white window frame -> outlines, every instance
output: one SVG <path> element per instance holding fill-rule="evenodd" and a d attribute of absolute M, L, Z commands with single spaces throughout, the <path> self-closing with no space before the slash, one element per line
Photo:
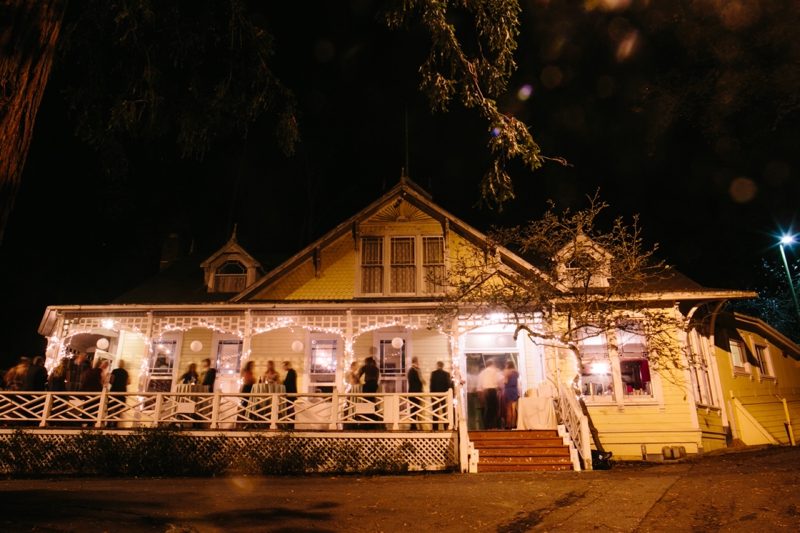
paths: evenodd
<path fill-rule="evenodd" d="M 752 380 L 753 376 L 752 375 L 751 366 L 747 361 L 747 344 L 742 340 L 735 339 L 728 337 L 728 342 L 731 370 L 734 377 L 739 376 L 747 376 Z M 737 365 L 734 356 L 734 345 L 736 345 L 739 352 L 740 365 Z"/>
<path fill-rule="evenodd" d="M 331 387 L 341 389 L 341 381 L 343 373 L 344 349 L 345 343 L 343 337 L 335 334 L 313 331 L 307 331 L 306 337 L 305 348 L 304 382 L 309 392 L 313 392 L 317 386 Z M 336 348 L 336 353 L 335 370 L 332 381 L 318 382 L 313 380 L 314 376 L 327 376 L 331 374 L 312 372 L 312 351 L 313 343 L 317 341 L 337 341 Z"/>
<path fill-rule="evenodd" d="M 211 358 L 217 373 L 217 379 L 224 378 L 228 378 L 236 376 L 240 376 L 245 353 L 243 339 L 236 334 L 216 332 L 212 336 L 212 345 L 213 349 Z M 219 350 L 221 341 L 242 341 L 241 350 L 239 360 L 239 372 L 233 373 L 223 373 L 219 367 Z"/>
<path fill-rule="evenodd" d="M 754 354 L 759 364 L 759 380 L 762 381 L 765 379 L 774 380 L 775 376 L 770 349 L 767 344 L 755 342 L 754 345 Z"/>
<path fill-rule="evenodd" d="M 182 343 L 182 333 L 166 333 L 155 339 L 148 347 L 147 355 L 148 359 L 148 371 L 147 378 L 144 384 L 145 392 L 149 386 L 149 381 L 153 375 L 151 367 L 151 360 L 153 353 L 153 343 L 163 341 L 175 343 L 174 347 L 175 353 L 173 358 L 173 362 L 171 378 L 170 391 L 174 390 L 178 377 L 183 374 L 180 372 Z"/>
<path fill-rule="evenodd" d="M 365 297 L 401 297 L 428 296 L 432 294 L 441 294 L 445 291 L 441 286 L 441 292 L 431 293 L 426 292 L 425 265 L 443 266 L 446 275 L 449 267 L 445 237 L 442 233 L 422 233 L 416 234 L 404 233 L 390 234 L 360 236 L 359 249 L 356 264 L 356 296 Z M 413 251 L 414 255 L 414 290 L 410 292 L 392 292 L 392 239 L 413 239 L 414 245 Z M 363 291 L 363 262 L 364 244 L 367 239 L 382 239 L 382 257 L 383 261 L 381 265 L 381 292 L 370 293 Z M 425 263 L 424 240 L 427 238 L 439 238 L 442 242 L 443 263 Z M 379 265 L 368 265 L 374 267 Z"/>

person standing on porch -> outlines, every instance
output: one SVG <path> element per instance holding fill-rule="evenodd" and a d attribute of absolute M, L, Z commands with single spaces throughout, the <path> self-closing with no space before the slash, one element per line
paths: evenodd
<path fill-rule="evenodd" d="M 33 363 L 27 370 L 24 383 L 23 390 L 28 391 L 45 391 L 48 378 L 48 374 L 44 364 L 44 357 L 38 356 L 34 358 Z"/>
<path fill-rule="evenodd" d="M 430 393 L 444 393 L 453 388 L 452 378 L 450 373 L 444 370 L 444 363 L 439 360 L 436 364 L 437 369 L 432 372 L 430 380 Z M 446 413 L 439 413 L 439 411 L 446 403 L 446 399 L 435 399 L 432 403 L 432 411 L 434 418 L 440 418 Z M 444 426 L 444 424 L 433 424 L 433 431 L 438 430 L 440 426 Z"/>
<path fill-rule="evenodd" d="M 364 366 L 359 371 L 358 376 L 359 380 L 364 376 L 364 384 L 362 389 L 363 393 L 370 394 L 378 392 L 380 372 L 373 357 L 366 357 Z M 375 414 L 368 415 L 368 417 L 373 420 L 377 419 Z M 369 398 L 373 403 L 376 403 L 376 398 L 374 396 Z M 367 426 L 367 429 L 377 429 L 377 426 Z"/>
<path fill-rule="evenodd" d="M 247 362 L 241 372 L 241 376 L 242 384 L 240 392 L 243 394 L 251 394 L 253 386 L 256 382 L 254 370 L 255 370 L 255 361 L 247 361 Z M 243 397 L 241 401 L 241 405 L 246 414 L 242 416 L 246 420 L 252 418 L 252 414 L 248 409 L 249 401 L 249 397 Z M 247 424 L 244 424 L 243 429 L 247 428 Z"/>
<path fill-rule="evenodd" d="M 127 392 L 127 387 L 131 382 L 129 374 L 125 368 L 126 365 L 124 360 L 120 360 L 117 367 L 111 373 L 110 384 L 111 384 L 109 392 L 113 392 L 122 393 Z"/>
<path fill-rule="evenodd" d="M 290 361 L 285 361 L 283 364 L 283 368 L 286 372 L 283 382 L 285 389 L 285 393 L 296 394 L 297 392 L 297 375 L 295 370 L 293 369 Z"/>
<path fill-rule="evenodd" d="M 504 374 L 505 385 L 504 386 L 504 395 L 506 407 L 506 429 L 515 429 L 517 424 L 517 406 L 520 395 L 519 386 L 519 374 L 514 365 L 513 361 L 509 360 L 506 363 L 506 368 Z"/>
<path fill-rule="evenodd" d="M 500 382 L 500 373 L 495 367 L 493 359 L 488 359 L 484 370 L 478 375 L 478 392 L 482 392 L 484 412 L 484 429 L 499 429 L 498 419 L 499 421 L 498 412 L 499 408 L 498 397 L 498 389 Z"/>
<path fill-rule="evenodd" d="M 279 384 L 281 383 L 279 374 L 275 368 L 275 365 L 273 361 L 267 361 L 267 369 L 263 377 L 263 382 L 269 384 Z"/>
<path fill-rule="evenodd" d="M 78 353 L 73 359 L 69 367 L 69 370 L 66 381 L 66 390 L 71 391 L 80 391 L 82 388 L 84 374 L 90 369 L 90 366 L 85 353 Z"/>
<path fill-rule="evenodd" d="M 414 356 L 411 360 L 412 364 L 407 373 L 408 387 L 408 392 L 411 394 L 423 393 L 423 381 L 420 374 L 419 367 L 418 357 Z M 412 422 L 410 426 L 410 430 L 416 430 L 417 428 L 416 424 L 417 414 L 419 412 L 421 400 L 419 396 L 410 396 L 409 399 L 411 404 L 410 409 Z"/>
<path fill-rule="evenodd" d="M 216 376 L 216 369 L 211 367 L 211 362 L 209 358 L 204 358 L 201 363 L 201 367 L 200 382 L 202 386 L 208 387 L 207 392 L 214 392 L 214 387 Z"/>

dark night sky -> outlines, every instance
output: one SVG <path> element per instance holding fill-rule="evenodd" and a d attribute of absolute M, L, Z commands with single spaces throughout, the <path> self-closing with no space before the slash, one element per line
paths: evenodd
<path fill-rule="evenodd" d="M 0 326 L 5 348 L 0 366 L 20 356 L 43 354 L 44 342 L 36 332 L 46 304 L 105 303 L 157 272 L 161 246 L 167 233 L 176 232 L 209 254 L 224 243 L 236 222 L 241 243 L 271 266 L 365 206 L 398 180 L 405 161 L 405 116 L 408 112 L 410 174 L 440 205 L 480 229 L 520 223 L 540 215 L 550 198 L 561 208 L 585 206 L 585 196 L 599 188 L 612 216 L 640 214 L 648 243 L 659 243 L 661 257 L 695 280 L 710 287 L 745 288 L 760 257 L 777 257 L 772 233 L 795 222 L 800 191 L 797 148 L 799 122 L 795 113 L 758 141 L 707 137 L 687 120 L 679 120 L 652 143 L 649 139 L 653 115 L 634 112 L 644 90 L 665 70 L 681 67 L 682 58 L 671 43 L 675 33 L 646 31 L 656 9 L 633 2 L 628 9 L 615 11 L 587 10 L 581 2 L 524 2 L 517 71 L 500 103 L 502 110 L 526 121 L 545 155 L 566 157 L 572 167 L 551 163 L 532 173 L 515 164 L 510 165 L 518 197 L 501 212 L 477 208 L 479 180 L 490 164 L 487 126 L 475 111 L 453 106 L 449 113 L 432 114 L 419 88 L 418 68 L 430 46 L 423 28 L 391 31 L 375 18 L 380 1 L 354 0 L 348 3 L 317 1 L 271 3 L 263 12 L 276 39 L 275 71 L 299 98 L 302 141 L 297 154 L 288 159 L 279 152 L 267 122 L 254 125 L 246 142 L 218 143 L 201 162 L 178 158 L 170 147 L 145 146 L 126 179 L 109 180 L 101 173 L 94 153 L 75 138 L 60 91 L 68 65 L 55 69 L 39 112 L 21 188 L 0 253 L 0 290 L 5 308 Z M 630 56 L 619 59 L 619 28 L 639 29 Z M 736 184 L 755 184 L 755 193 L 746 201 L 735 201 Z M 518 90 L 530 84 L 532 96 L 521 101 Z"/>

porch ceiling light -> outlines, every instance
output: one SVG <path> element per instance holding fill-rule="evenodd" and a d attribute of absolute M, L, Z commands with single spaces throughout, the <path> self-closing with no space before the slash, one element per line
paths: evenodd
<path fill-rule="evenodd" d="M 198 340 L 194 340 L 190 345 L 191 350 L 194 352 L 198 352 L 202 350 L 203 346 L 202 342 Z"/>
<path fill-rule="evenodd" d="M 296 352 L 300 352 L 303 350 L 304 346 L 302 342 L 300 341 L 294 341 L 291 346 L 293 351 Z"/>
<path fill-rule="evenodd" d="M 108 339 L 105 338 L 101 338 L 97 340 L 96 344 L 97 348 L 102 349 L 100 350 L 105 350 L 109 347 L 109 343 Z"/>
<path fill-rule="evenodd" d="M 400 337 L 396 337 L 392 339 L 391 343 L 392 347 L 396 349 L 400 349 L 402 348 L 404 344 L 404 340 Z"/>
<path fill-rule="evenodd" d="M 593 363 L 591 367 L 592 373 L 597 374 L 610 374 L 610 365 L 607 363 Z"/>
<path fill-rule="evenodd" d="M 106 329 L 113 329 L 114 327 L 114 320 L 112 319 L 103 319 L 101 322 L 102 327 Z"/>

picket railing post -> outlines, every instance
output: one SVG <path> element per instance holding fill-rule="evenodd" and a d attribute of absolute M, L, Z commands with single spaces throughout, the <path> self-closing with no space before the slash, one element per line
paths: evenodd
<path fill-rule="evenodd" d="M 42 411 L 41 420 L 39 424 L 40 427 L 45 427 L 51 411 L 52 409 L 53 393 L 47 391 L 44 405 Z"/>
<path fill-rule="evenodd" d="M 156 393 L 156 401 L 152 423 L 152 427 L 157 427 L 161 418 L 161 412 L 163 404 L 163 393 Z"/>
<path fill-rule="evenodd" d="M 329 428 L 331 430 L 336 430 L 338 421 L 339 409 L 339 396 L 338 389 L 334 388 L 331 399 L 330 419 Z"/>
<path fill-rule="evenodd" d="M 104 387 L 99 397 L 99 404 L 98 406 L 95 427 L 102 427 L 105 412 L 107 397 L 107 392 Z"/>
<path fill-rule="evenodd" d="M 215 391 L 212 402 L 212 413 L 210 427 L 212 429 L 219 429 L 219 424 L 220 410 L 221 400 L 220 391 Z"/>

